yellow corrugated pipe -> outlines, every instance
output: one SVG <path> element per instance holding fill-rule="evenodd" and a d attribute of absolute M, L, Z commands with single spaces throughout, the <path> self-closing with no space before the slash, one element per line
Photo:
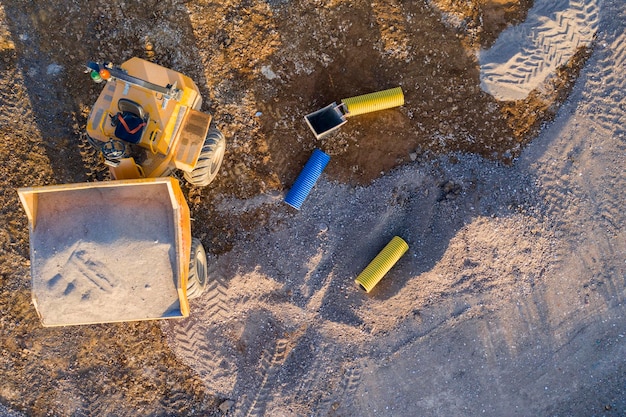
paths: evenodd
<path fill-rule="evenodd" d="M 374 287 L 405 253 L 409 248 L 407 243 L 401 238 L 396 235 L 356 278 L 355 282 L 363 289 L 369 293 Z"/>
<path fill-rule="evenodd" d="M 344 99 L 341 99 L 347 110 L 346 116 L 354 116 L 367 113 L 399 106 L 404 105 L 404 96 L 401 87 L 398 87 L 390 89 L 362 95 Z"/>

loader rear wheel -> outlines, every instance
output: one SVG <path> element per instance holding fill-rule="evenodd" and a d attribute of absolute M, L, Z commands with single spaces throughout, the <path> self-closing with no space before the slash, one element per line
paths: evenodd
<path fill-rule="evenodd" d="M 198 186 L 205 186 L 214 180 L 221 165 L 225 154 L 226 143 L 224 135 L 216 128 L 210 128 L 203 146 L 202 150 L 195 168 L 190 172 L 185 172 L 184 177 L 191 185 Z"/>
<path fill-rule="evenodd" d="M 199 297 L 205 290 L 208 282 L 207 263 L 207 258 L 205 250 L 200 240 L 196 238 L 192 238 L 191 252 L 187 288 L 187 298 L 191 299 Z"/>

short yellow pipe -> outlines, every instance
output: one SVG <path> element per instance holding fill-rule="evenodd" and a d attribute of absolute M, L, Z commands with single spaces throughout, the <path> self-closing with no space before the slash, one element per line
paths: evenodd
<path fill-rule="evenodd" d="M 404 96 L 401 87 L 398 87 L 381 91 L 343 99 L 342 102 L 345 106 L 347 111 L 346 116 L 354 116 L 376 111 L 387 109 L 403 105 L 404 103 Z"/>
<path fill-rule="evenodd" d="M 395 264 L 408 250 L 408 244 L 401 238 L 396 235 L 356 278 L 355 282 L 363 289 L 369 293 L 374 287 Z"/>

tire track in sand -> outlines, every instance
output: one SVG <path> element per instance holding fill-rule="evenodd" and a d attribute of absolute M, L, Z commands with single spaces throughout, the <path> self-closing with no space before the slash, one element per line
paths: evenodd
<path fill-rule="evenodd" d="M 191 317 L 186 320 L 172 321 L 165 321 L 162 326 L 164 332 L 172 349 L 179 358 L 198 373 L 202 380 L 213 390 L 221 395 L 228 395 L 232 389 L 229 376 L 236 371 L 234 366 L 233 353 L 224 335 L 220 333 L 217 323 L 228 321 L 233 315 L 228 303 L 227 285 L 223 282 L 223 275 L 218 262 L 210 259 L 208 265 L 209 282 L 205 293 L 196 300 L 191 301 Z"/>
<path fill-rule="evenodd" d="M 626 80 L 623 76 L 623 71 L 626 66 L 626 32 L 607 34 L 606 39 L 599 39 L 596 52 L 599 56 L 595 71 L 589 73 L 588 87 L 583 96 L 582 105 L 593 120 L 608 134 L 613 134 L 621 139 L 620 149 L 624 150 L 626 146 Z M 621 15 L 622 21 L 626 20 L 626 16 Z"/>
<path fill-rule="evenodd" d="M 235 415 L 243 417 L 261 417 L 265 415 L 266 408 L 273 395 L 274 384 L 281 367 L 289 353 L 288 346 L 290 341 L 286 339 L 280 339 L 276 341 L 273 352 L 264 351 L 260 361 L 259 370 L 261 381 L 253 396 L 240 407 Z"/>
<path fill-rule="evenodd" d="M 592 42 L 598 26 L 598 5 L 596 0 L 566 1 L 545 0 L 535 2 L 525 22 L 503 32 L 491 49 L 480 52 L 481 87 L 496 98 L 503 101 L 524 99 L 534 89 L 541 86 L 543 82 L 574 55 L 578 48 L 588 45 Z"/>
<path fill-rule="evenodd" d="M 623 302 L 626 298 L 624 283 L 624 268 L 613 268 L 609 266 L 610 259 L 617 257 L 623 242 L 623 225 L 626 221 L 622 196 L 617 191 L 626 187 L 626 179 L 621 171 L 614 167 L 621 166 L 626 148 L 624 129 L 626 121 L 626 37 L 623 25 L 611 31 L 601 33 L 596 43 L 596 49 L 586 68 L 581 72 L 576 89 L 572 92 L 571 115 L 566 115 L 551 128 L 556 132 L 555 143 L 544 157 L 537 162 L 539 176 L 537 184 L 546 203 L 545 218 L 551 222 L 556 235 L 562 242 L 555 254 L 558 269 L 565 271 L 584 271 L 583 285 L 578 291 L 583 303 L 592 303 L 595 298 L 606 305 Z M 615 11 L 608 5 L 601 12 L 602 19 L 624 22 L 626 11 L 623 7 Z M 561 127 L 561 122 L 570 123 Z"/>

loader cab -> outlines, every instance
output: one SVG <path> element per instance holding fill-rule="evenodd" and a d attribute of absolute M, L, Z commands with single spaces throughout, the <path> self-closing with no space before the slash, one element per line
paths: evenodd
<path fill-rule="evenodd" d="M 155 177 L 168 175 L 175 168 L 191 173 L 198 161 L 212 117 L 199 111 L 202 101 L 198 88 L 190 78 L 177 72 L 135 57 L 118 66 L 107 63 L 101 64 L 90 62 L 87 67 L 93 81 L 106 83 L 87 120 L 87 132 L 91 143 L 102 151 L 115 179 L 126 179 L 136 177 Z M 138 166 L 136 170 L 120 172 L 115 170 L 119 165 Z M 114 150 L 107 154 L 109 148 Z"/>

